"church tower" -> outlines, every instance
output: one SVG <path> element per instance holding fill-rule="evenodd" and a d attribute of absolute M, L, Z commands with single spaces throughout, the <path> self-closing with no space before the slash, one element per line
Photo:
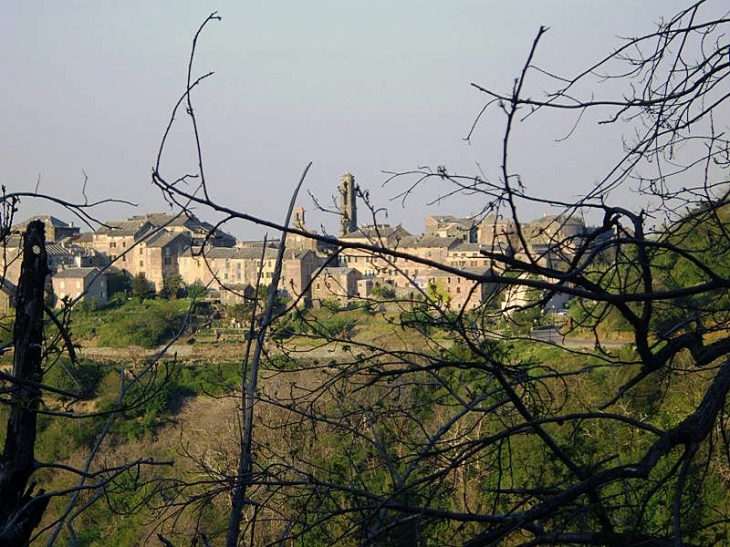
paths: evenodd
<path fill-rule="evenodd" d="M 340 179 L 339 190 L 340 197 L 339 204 L 339 209 L 341 217 L 341 224 L 340 235 L 343 236 L 357 230 L 356 192 L 355 177 L 347 171 Z"/>

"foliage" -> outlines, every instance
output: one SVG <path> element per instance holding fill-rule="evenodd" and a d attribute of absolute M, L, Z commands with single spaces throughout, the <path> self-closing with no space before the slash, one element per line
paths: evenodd
<path fill-rule="evenodd" d="M 130 302 L 121 308 L 105 312 L 104 321 L 96 328 L 98 345 L 113 347 L 139 346 L 146 348 L 152 348 L 157 346 L 179 332 L 182 328 L 186 320 L 188 311 L 188 303 L 184 300 L 173 301 L 159 300 L 145 300 L 138 303 Z"/>
<path fill-rule="evenodd" d="M 151 298 L 154 294 L 154 288 L 146 278 L 144 274 L 140 273 L 133 277 L 132 284 L 132 295 L 140 299 L 144 299 Z"/>
<path fill-rule="evenodd" d="M 184 283 L 182 278 L 178 273 L 163 277 L 163 288 L 160 293 L 161 297 L 169 299 L 176 299 L 183 296 L 183 285 Z"/>
<path fill-rule="evenodd" d="M 385 284 L 377 284 L 372 287 L 371 294 L 372 297 L 379 300 L 391 300 L 395 298 L 395 292 L 393 288 Z"/>
<path fill-rule="evenodd" d="M 106 271 L 108 292 L 111 299 L 115 295 L 122 293 L 123 294 L 132 294 L 132 279 L 130 275 L 125 272 L 114 269 L 110 269 Z"/>
<path fill-rule="evenodd" d="M 345 310 L 335 303 L 278 317 L 279 346 L 254 347 L 269 365 L 257 370 L 257 359 L 246 354 L 238 376 L 221 372 L 220 384 L 205 373 L 160 365 L 129 372 L 136 382 L 125 391 L 126 375 L 106 376 L 97 387 L 100 408 L 110 408 L 112 387 L 125 392 L 124 421 L 113 430 L 126 440 L 149 439 L 165 421 L 176 398 L 209 387 L 232 390 L 241 411 L 228 438 L 216 438 L 214 447 L 183 445 L 190 469 L 160 491 L 161 521 L 178 522 L 187 514 L 197 530 L 207 525 L 218 540 L 229 510 L 228 544 L 489 545 L 704 545 L 725 543 L 730 535 L 730 511 L 727 400 L 730 389 L 730 283 L 727 263 L 727 139 L 714 114 L 727 98 L 727 18 L 702 17 L 707 3 L 700 1 L 576 75 L 564 77 L 537 65 L 536 52 L 546 29 L 540 29 L 522 68 L 504 93 L 476 85 L 486 96 L 484 110 L 504 115 L 497 177 L 459 175 L 444 168 L 419 168 L 405 198 L 429 178 L 482 199 L 481 217 L 509 217 L 513 227 L 505 245 L 484 245 L 479 253 L 493 264 L 486 273 L 460 272 L 465 278 L 493 283 L 498 289 L 476 311 L 451 310 L 448 291 L 432 282 L 421 301 L 401 302 L 402 309 L 386 316 L 389 337 L 362 337 L 363 310 Z M 626 122 L 625 152 L 583 195 L 567 202 L 534 191 L 535 184 L 512 165 L 514 133 L 547 111 L 580 113 L 579 122 L 599 110 L 608 126 Z M 210 208 L 229 219 L 252 220 L 270 228 L 278 225 L 215 202 L 205 180 L 201 172 L 183 179 L 201 183 L 191 190 L 154 167 L 153 178 L 170 202 Z M 559 292 L 574 297 L 565 342 L 530 338 L 542 304 Z M 120 473 L 106 497 L 114 514 L 129 514 L 143 505 L 141 496 L 115 494 L 137 488 L 139 474 Z M 119 314 L 117 336 L 138 330 L 137 338 L 160 338 L 145 318 L 173 312 L 148 301 L 133 304 L 145 312 L 127 325 Z M 521 211 L 538 202 L 560 213 L 535 233 L 524 233 Z M 499 292 L 514 286 L 537 295 L 519 309 L 501 310 Z M 568 218 L 585 214 L 599 217 L 599 225 L 578 235 L 564 233 Z M 404 253 L 384 245 L 369 245 L 376 258 L 398 268 Z M 635 208 L 619 196 L 631 184 L 644 202 Z M 182 104 L 195 122 L 191 96 L 190 80 Z M 320 237 L 339 252 L 354 243 Z M 631 345 L 613 342 L 617 330 L 631 334 Z M 555 83 L 556 89 L 531 88 L 533 80 Z M 269 325 L 267 316 L 254 325 L 264 336 Z M 415 255 L 407 259 L 426 268 L 434 264 Z M 604 98 L 597 83 L 615 80 Z M 127 529 L 115 540 L 132 543 Z"/>
<path fill-rule="evenodd" d="M 208 291 L 204 285 L 200 283 L 193 283 L 187 287 L 187 297 L 192 300 L 198 300 L 203 299 L 207 295 Z"/>
<path fill-rule="evenodd" d="M 44 372 L 44 383 L 55 388 L 68 392 L 76 394 L 78 398 L 85 399 L 91 398 L 95 395 L 97 387 L 103 375 L 101 367 L 97 364 L 93 363 L 74 363 L 65 356 L 60 356 L 47 366 Z M 62 401 L 69 400 L 68 396 L 56 394 L 56 397 Z"/>

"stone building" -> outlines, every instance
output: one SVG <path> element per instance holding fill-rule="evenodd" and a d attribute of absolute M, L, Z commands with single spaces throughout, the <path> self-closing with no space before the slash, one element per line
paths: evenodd
<path fill-rule="evenodd" d="M 190 250 L 179 257 L 179 272 L 185 284 L 199 283 L 221 291 L 232 285 L 248 284 L 255 287 L 259 278 L 262 285 L 271 285 L 278 250 L 271 248 L 252 248 L 210 248 L 201 253 Z M 313 275 L 324 261 L 310 250 L 285 249 L 279 289 L 292 298 L 309 297 L 309 284 Z"/>
<path fill-rule="evenodd" d="M 341 267 L 326 267 L 321 270 L 315 279 L 312 280 L 311 294 L 313 301 L 334 299 L 342 303 L 345 303 L 358 295 L 358 283 L 362 276 L 359 271 L 353 268 Z"/>
<path fill-rule="evenodd" d="M 235 237 L 219 229 L 207 222 L 202 221 L 190 213 L 182 212 L 174 215 L 167 213 L 152 213 L 130 217 L 129 222 L 136 222 L 149 223 L 153 228 L 162 229 L 175 234 L 184 234 L 189 238 L 191 247 L 199 248 L 205 245 L 217 247 L 233 247 L 237 244 Z"/>
<path fill-rule="evenodd" d="M 457 217 L 450 215 L 432 215 L 425 218 L 425 236 L 448 238 L 456 238 L 468 243 L 476 243 L 478 235 L 478 226 L 474 219 L 470 218 Z"/>
<path fill-rule="evenodd" d="M 489 297 L 494 296 L 497 291 L 497 284 L 477 281 L 448 272 L 434 269 L 425 272 L 426 286 L 430 283 L 443 290 L 449 296 L 444 304 L 453 311 L 470 310 L 478 308 L 488 301 Z M 489 269 L 467 267 L 463 271 L 476 275 L 483 275 L 489 272 Z"/>
<path fill-rule="evenodd" d="M 358 227 L 357 220 L 357 216 L 356 197 L 357 189 L 354 176 L 347 171 L 340 179 L 339 190 L 339 210 L 341 218 L 341 224 L 340 235 L 343 236 L 355 231 Z"/>
<path fill-rule="evenodd" d="M 108 299 L 108 295 L 107 276 L 97 268 L 69 268 L 60 271 L 53 275 L 52 280 L 53 290 L 55 297 L 55 305 L 59 307 L 63 305 L 63 299 L 93 301 L 98 305 L 104 305 Z"/>
<path fill-rule="evenodd" d="M 44 223 L 45 227 L 45 232 L 46 242 L 54 243 L 59 241 L 64 238 L 80 234 L 80 228 L 71 224 L 65 222 L 51 215 L 36 215 L 13 227 L 12 231 L 22 235 L 25 231 L 27 226 L 30 222 L 38 220 Z"/>

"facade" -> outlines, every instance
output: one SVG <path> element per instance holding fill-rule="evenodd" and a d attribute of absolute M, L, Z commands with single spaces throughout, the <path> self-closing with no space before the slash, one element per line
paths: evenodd
<path fill-rule="evenodd" d="M 496 216 L 488 216 L 479 223 L 477 229 L 477 242 L 490 252 L 495 252 L 513 254 L 520 246 L 515 224 L 511 219 L 506 219 Z"/>
<path fill-rule="evenodd" d="M 108 222 L 94 233 L 92 237 L 92 245 L 95 250 L 107 258 L 110 263 L 119 259 L 119 267 L 132 273 L 129 267 L 133 262 L 133 249 L 136 243 L 151 235 L 154 230 L 154 226 L 150 222 L 142 220 L 131 221 Z"/>
<path fill-rule="evenodd" d="M 358 296 L 358 283 L 362 277 L 359 271 L 353 268 L 341 267 L 327 267 L 322 269 L 318 276 L 312 282 L 311 292 L 313 301 L 334 299 L 340 302 L 345 303 L 352 298 Z"/>
<path fill-rule="evenodd" d="M 179 258 L 179 273 L 186 284 L 200 283 L 216 290 L 224 291 L 228 286 L 235 285 L 248 284 L 255 287 L 258 282 L 260 273 L 260 284 L 265 285 L 271 284 L 278 250 L 270 248 L 210 248 L 201 253 L 189 250 Z M 286 249 L 284 257 L 279 289 L 292 298 L 309 297 L 309 283 L 313 275 L 323 263 L 323 260 L 310 250 Z"/>
<path fill-rule="evenodd" d="M 83 249 L 64 246 L 60 244 L 51 242 L 46 242 L 46 249 L 49 269 L 52 274 L 65 268 L 91 264 L 89 260 L 84 261 L 84 257 L 88 258 L 86 253 Z M 11 236 L 6 242 L 0 257 L 0 277 L 17 286 L 20 276 L 20 272 L 22 261 L 22 238 L 19 236 Z"/>
<path fill-rule="evenodd" d="M 134 217 L 127 221 L 108 223 L 95 232 L 92 239 L 92 246 L 110 262 L 116 261 L 116 266 L 133 276 L 142 275 L 159 291 L 163 286 L 165 277 L 179 273 L 178 258 L 190 247 L 192 242 L 186 230 L 171 231 L 157 226 L 151 222 L 149 217 L 144 217 Z"/>
<path fill-rule="evenodd" d="M 55 296 L 55 304 L 58 308 L 63 305 L 65 299 L 75 300 L 78 299 L 88 301 L 92 300 L 98 305 L 104 305 L 108 300 L 108 295 L 107 276 L 97 268 L 69 268 L 57 272 L 52 278 L 53 291 Z"/>
<path fill-rule="evenodd" d="M 163 288 L 165 278 L 179 274 L 179 257 L 190 248 L 191 242 L 186 233 L 172 233 L 165 230 L 159 230 L 151 237 L 143 241 L 139 244 L 133 265 L 138 266 L 137 274 L 142 274 L 150 283 L 154 284 L 157 291 Z"/>
<path fill-rule="evenodd" d="M 343 242 L 381 247 L 392 249 L 400 247 L 400 243 L 403 238 L 410 237 L 410 233 L 401 226 L 391 227 L 387 225 L 381 225 L 376 227 L 372 226 L 362 227 L 355 231 L 340 238 Z M 367 250 L 352 248 L 345 248 L 339 253 L 340 265 L 355 268 L 364 276 L 373 277 L 380 276 L 386 270 L 392 270 L 392 259 Z"/>
<path fill-rule="evenodd" d="M 492 283 L 475 281 L 451 273 L 438 270 L 432 270 L 426 273 L 426 285 L 431 284 L 436 286 L 439 292 L 443 291 L 447 296 L 446 306 L 453 311 L 470 310 L 482 306 L 492 296 L 497 292 L 497 286 Z M 490 271 L 482 268 L 465 268 L 464 271 L 477 275 L 484 275 Z"/>

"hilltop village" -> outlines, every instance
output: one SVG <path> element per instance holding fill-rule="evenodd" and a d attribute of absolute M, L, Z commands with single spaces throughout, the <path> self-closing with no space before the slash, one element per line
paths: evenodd
<path fill-rule="evenodd" d="M 3 254 L 2 308 L 11 306 L 14 290 L 20 274 L 21 235 L 29 221 L 40 220 L 45 223 L 52 291 L 54 304 L 60 306 L 64 300 L 94 300 L 97 305 L 104 305 L 113 290 L 108 278 L 121 272 L 131 277 L 144 278 L 152 290 L 162 291 L 168 278 L 176 277 L 184 286 L 199 284 L 208 288 L 208 294 L 226 304 L 234 303 L 252 295 L 260 274 L 262 284 L 269 285 L 273 275 L 278 248 L 278 242 L 243 242 L 190 214 L 151 213 L 108 222 L 93 232 L 81 232 L 80 228 L 48 215 L 36 216 L 14 227 Z M 527 253 L 548 266 L 572 258 L 574 249 L 587 231 L 581 220 L 549 215 L 521 226 L 519 235 L 513 222 L 493 216 L 478 219 L 449 216 L 427 216 L 424 234 L 413 235 L 400 225 L 360 226 L 357 221 L 356 188 L 354 176 L 347 172 L 341 177 L 339 188 L 341 221 L 339 238 L 341 242 L 385 248 L 478 275 L 496 268 L 490 254 L 498 253 L 518 257 Z M 375 287 L 387 287 L 397 296 L 424 289 L 431 282 L 449 295 L 449 306 L 455 310 L 476 308 L 482 303 L 495 288 L 411 260 L 386 256 L 368 250 L 346 247 L 338 252 L 325 242 L 298 234 L 290 234 L 287 239 L 279 291 L 307 303 L 330 299 L 346 302 L 353 298 L 368 297 Z M 304 209 L 297 207 L 292 224 L 299 230 L 306 233 Z"/>

